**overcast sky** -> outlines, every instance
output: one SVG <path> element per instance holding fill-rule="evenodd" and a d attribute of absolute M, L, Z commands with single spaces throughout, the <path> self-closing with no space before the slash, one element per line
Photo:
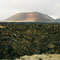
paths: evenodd
<path fill-rule="evenodd" d="M 48 14 L 50 16 L 54 18 L 60 18 L 60 0 L 0 0 L 0 20 L 1 20 L 5 19 L 19 12 L 25 12 L 36 11 L 41 13 Z"/>

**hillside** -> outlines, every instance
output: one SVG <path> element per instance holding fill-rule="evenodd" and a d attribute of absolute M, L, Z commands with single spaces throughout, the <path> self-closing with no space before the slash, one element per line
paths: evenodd
<path fill-rule="evenodd" d="M 4 22 L 53 22 L 55 20 L 49 16 L 48 15 L 37 12 L 27 12 L 25 13 L 18 13 L 3 21 Z"/>
<path fill-rule="evenodd" d="M 60 24 L 37 24 L 23 23 L 22 24 L 18 23 L 0 23 L 0 60 L 2 58 L 6 58 L 4 59 L 9 58 L 11 59 L 16 58 L 20 58 L 22 56 L 27 55 L 40 54 L 44 53 L 44 54 L 48 53 L 49 54 L 60 54 Z"/>

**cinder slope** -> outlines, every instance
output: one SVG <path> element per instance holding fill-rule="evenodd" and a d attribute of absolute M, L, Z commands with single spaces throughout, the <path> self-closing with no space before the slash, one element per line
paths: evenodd
<path fill-rule="evenodd" d="M 54 20 L 54 19 L 45 14 L 40 13 L 36 12 L 29 12 L 25 13 L 18 13 L 3 21 L 4 22 L 53 22 Z"/>

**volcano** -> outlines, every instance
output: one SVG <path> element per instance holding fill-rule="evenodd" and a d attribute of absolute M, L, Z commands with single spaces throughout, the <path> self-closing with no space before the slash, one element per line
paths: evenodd
<path fill-rule="evenodd" d="M 49 16 L 48 15 L 37 12 L 27 12 L 25 13 L 18 13 L 14 15 L 3 21 L 4 22 L 53 22 L 55 20 Z"/>

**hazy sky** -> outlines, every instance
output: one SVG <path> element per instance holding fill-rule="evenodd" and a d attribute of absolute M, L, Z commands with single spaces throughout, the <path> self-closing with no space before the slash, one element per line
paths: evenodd
<path fill-rule="evenodd" d="M 20 12 L 24 12 L 37 11 L 42 13 L 47 14 L 52 17 L 55 18 L 60 18 L 60 0 L 0 0 L 0 20 L 6 19 L 6 18 L 10 17 L 10 16 L 15 14 L 16 13 Z"/>

